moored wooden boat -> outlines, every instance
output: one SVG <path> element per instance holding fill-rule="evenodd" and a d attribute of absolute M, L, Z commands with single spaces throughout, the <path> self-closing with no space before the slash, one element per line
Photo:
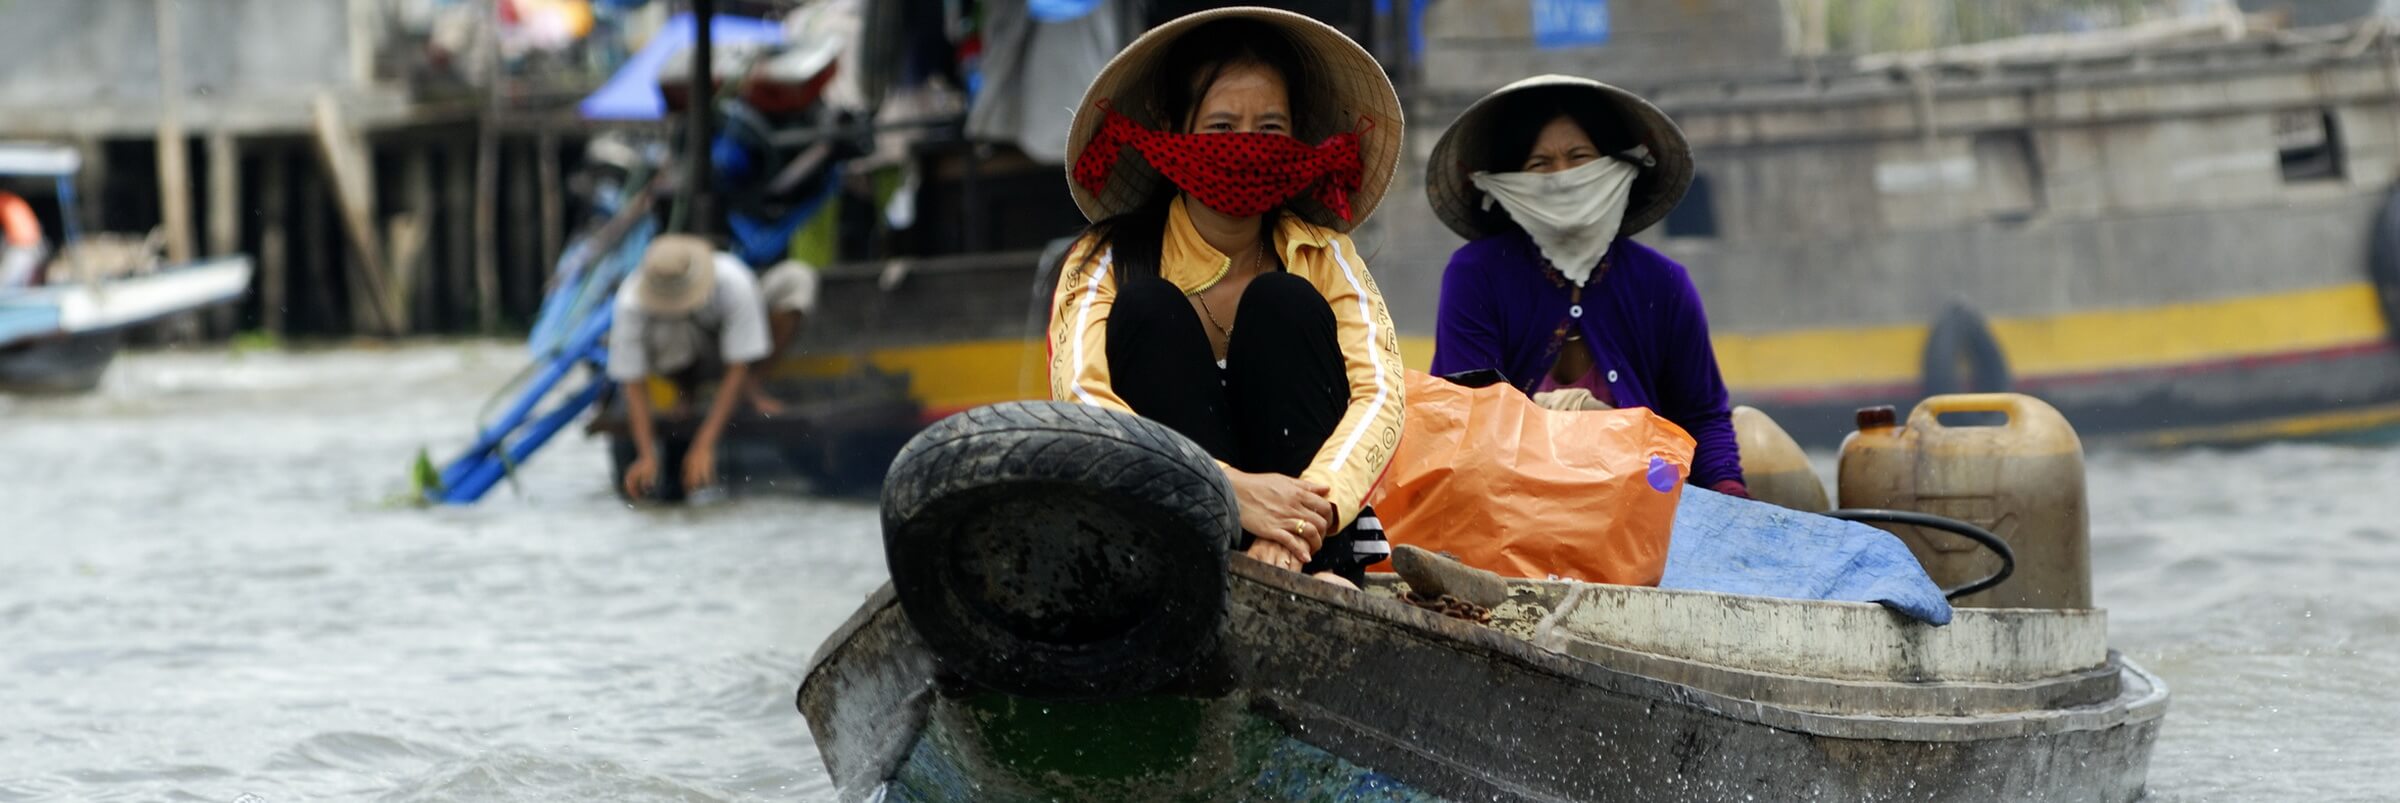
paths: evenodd
<path fill-rule="evenodd" d="M 0 177 L 46 181 L 56 195 L 64 237 L 57 255 L 35 252 L 34 273 L 13 284 L 0 279 L 0 393 L 77 393 L 96 389 L 130 328 L 178 314 L 236 301 L 247 291 L 253 269 L 247 255 L 220 256 L 185 264 L 160 266 L 149 244 L 82 234 L 75 213 L 73 179 L 81 167 L 81 157 L 71 148 L 52 144 L 0 142 Z"/>
<path fill-rule="evenodd" d="M 0 393 L 78 393 L 95 389 L 121 346 L 125 330 L 176 314 L 236 301 L 245 292 L 253 270 L 248 257 L 235 256 L 164 268 L 155 272 L 91 282 L 0 290 Z"/>

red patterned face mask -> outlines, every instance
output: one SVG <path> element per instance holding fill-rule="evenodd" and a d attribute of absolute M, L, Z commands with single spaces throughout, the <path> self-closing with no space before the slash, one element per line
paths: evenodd
<path fill-rule="evenodd" d="M 1075 181 L 1095 195 L 1102 193 L 1124 147 L 1131 146 L 1171 183 L 1211 209 L 1240 219 L 1262 215 L 1305 191 L 1346 222 L 1351 219 L 1349 196 L 1360 188 L 1363 175 L 1359 134 L 1340 133 L 1313 147 L 1285 135 L 1258 133 L 1181 134 L 1153 131 L 1102 105 L 1104 124 L 1077 161 L 1072 174 Z"/>

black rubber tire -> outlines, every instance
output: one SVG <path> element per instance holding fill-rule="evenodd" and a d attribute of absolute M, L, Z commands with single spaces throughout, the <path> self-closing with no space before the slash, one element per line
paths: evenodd
<path fill-rule="evenodd" d="M 2400 189 L 2396 189 L 2387 199 L 2373 226 L 2367 274 L 2376 291 L 2385 320 L 2388 334 L 2395 343 L 2400 343 Z"/>
<path fill-rule="evenodd" d="M 1178 681 L 1214 654 L 1229 614 L 1228 554 L 1240 531 L 1235 497 L 1222 471 L 1200 447 L 1161 424 L 1089 406 L 1054 402 L 1015 402 L 973 409 L 938 422 L 907 442 L 885 477 L 882 511 L 886 554 L 896 595 L 912 624 L 947 669 L 975 685 L 1035 699 L 1109 699 L 1151 691 Z"/>
<path fill-rule="evenodd" d="M 2006 357 L 1982 315 L 1964 304 L 1952 303 L 1938 316 L 1928 336 L 1921 358 L 1922 393 L 1928 397 L 1948 394 L 2010 392 L 2014 383 Z M 1961 362 L 1966 363 L 1966 370 L 1961 370 Z"/>

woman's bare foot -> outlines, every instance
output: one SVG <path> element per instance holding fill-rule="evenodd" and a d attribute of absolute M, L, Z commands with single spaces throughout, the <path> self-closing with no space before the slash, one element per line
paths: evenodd
<path fill-rule="evenodd" d="M 1335 573 L 1329 571 L 1317 573 L 1311 576 L 1321 581 L 1352 590 L 1358 590 L 1357 586 L 1349 580 Z"/>

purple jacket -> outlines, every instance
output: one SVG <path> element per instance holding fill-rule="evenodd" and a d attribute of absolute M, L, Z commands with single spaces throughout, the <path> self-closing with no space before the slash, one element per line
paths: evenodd
<path fill-rule="evenodd" d="M 1728 396 L 1715 358 L 1700 296 L 1682 266 L 1638 242 L 1619 238 L 1608 253 L 1609 271 L 1583 288 L 1582 315 L 1576 320 L 1593 352 L 1596 368 L 1620 407 L 1646 406 L 1685 429 L 1698 443 L 1690 482 L 1706 488 L 1728 479 L 1742 480 L 1738 445 L 1730 419 Z M 1531 238 L 1520 230 L 1472 241 L 1455 252 L 1445 272 L 1441 289 L 1432 372 L 1437 375 L 1487 368 L 1497 369 L 1521 390 L 1531 392 L 1551 365 L 1544 358 L 1558 324 L 1570 318 L 1570 290 L 1552 280 Z"/>

